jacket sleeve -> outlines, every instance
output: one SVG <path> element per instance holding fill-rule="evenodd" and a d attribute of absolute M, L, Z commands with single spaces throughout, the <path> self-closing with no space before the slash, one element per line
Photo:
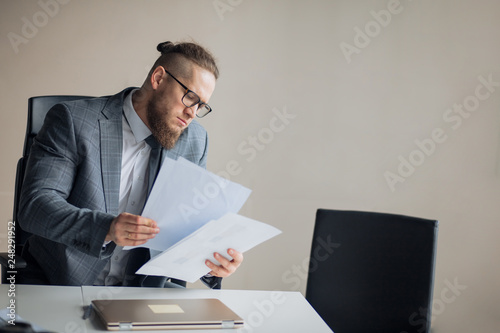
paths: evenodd
<path fill-rule="evenodd" d="M 204 276 L 199 279 L 208 287 L 212 289 L 221 289 L 222 285 L 222 278 L 220 277 L 209 276 L 208 274 Z"/>
<path fill-rule="evenodd" d="M 63 104 L 58 104 L 49 111 L 46 117 L 44 125 L 35 139 L 28 160 L 21 193 L 18 218 L 21 226 L 27 231 L 56 242 L 61 243 L 95 257 L 106 258 L 114 251 L 114 245 L 103 248 L 102 245 L 114 216 L 101 211 L 78 207 L 67 201 L 73 190 L 73 185 L 79 172 L 79 164 L 88 152 L 86 146 L 78 140 L 72 115 L 67 106 Z M 82 196 L 89 193 L 81 193 Z"/>

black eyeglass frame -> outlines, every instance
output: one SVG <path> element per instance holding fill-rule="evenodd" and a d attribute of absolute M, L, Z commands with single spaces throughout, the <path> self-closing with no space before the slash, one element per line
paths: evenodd
<path fill-rule="evenodd" d="M 195 112 L 197 117 L 199 118 L 203 118 L 204 117 L 213 111 L 211 107 L 206 103 L 202 102 L 200 97 L 193 91 L 191 90 L 181 82 L 169 72 L 162 66 L 162 67 L 167 74 L 171 77 L 185 89 L 186 91 L 183 96 L 181 100 L 183 104 L 187 107 L 192 107 L 198 104 L 199 105 Z M 194 94 L 194 95 L 199 100 L 191 105 L 187 105 L 184 101 L 184 98 L 190 93 Z M 197 113 L 203 108 L 201 107 L 208 109 L 205 114 L 201 116 Z"/>

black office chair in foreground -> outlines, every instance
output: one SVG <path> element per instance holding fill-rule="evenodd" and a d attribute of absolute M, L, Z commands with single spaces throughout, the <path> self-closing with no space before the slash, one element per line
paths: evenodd
<path fill-rule="evenodd" d="M 335 333 L 429 333 L 430 325 L 438 221 L 391 214 L 354 211 L 345 211 L 318 209 L 312 245 L 306 293 L 306 298 Z"/>
<path fill-rule="evenodd" d="M 86 96 L 70 96 L 56 95 L 54 96 L 45 96 L 33 97 L 28 100 L 28 109 L 27 126 L 23 151 L 23 155 L 19 160 L 17 165 L 14 197 L 13 220 L 15 223 L 15 254 L 16 252 L 15 262 L 16 266 L 12 267 L 8 264 L 12 263 L 9 253 L 0 253 L 0 264 L 2 267 L 2 284 L 7 283 L 7 271 L 17 271 L 19 275 L 22 269 L 26 266 L 26 262 L 21 257 L 22 248 L 30 234 L 21 229 L 17 219 L 18 213 L 18 207 L 20 195 L 24 177 L 24 173 L 32 144 L 34 138 L 42 126 L 46 115 L 52 106 L 61 102 L 81 99 L 92 97 Z"/>

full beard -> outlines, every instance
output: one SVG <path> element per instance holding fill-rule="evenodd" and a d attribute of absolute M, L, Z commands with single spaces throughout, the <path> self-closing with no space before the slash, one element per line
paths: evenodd
<path fill-rule="evenodd" d="M 153 135 L 160 144 L 166 149 L 172 149 L 175 145 L 183 131 L 183 129 L 173 128 L 168 125 L 165 120 L 169 114 L 162 113 L 158 108 L 155 103 L 150 102 L 148 106 L 147 115 L 147 119 L 150 126 L 151 131 Z"/>

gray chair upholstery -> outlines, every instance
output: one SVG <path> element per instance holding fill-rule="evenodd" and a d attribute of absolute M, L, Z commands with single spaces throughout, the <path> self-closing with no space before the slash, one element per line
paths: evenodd
<path fill-rule="evenodd" d="M 86 96 L 62 95 L 55 95 L 53 96 L 43 96 L 33 97 L 28 100 L 28 108 L 27 125 L 24 144 L 23 153 L 17 164 L 14 197 L 13 218 L 12 220 L 15 224 L 15 268 L 8 265 L 13 262 L 9 260 L 13 257 L 9 257 L 9 253 L 0 253 L 0 264 L 2 267 L 2 284 L 8 283 L 6 280 L 8 271 L 16 271 L 20 275 L 27 264 L 21 256 L 22 248 L 30 234 L 22 229 L 18 222 L 18 204 L 24 177 L 24 172 L 29 155 L 33 140 L 42 126 L 46 115 L 52 106 L 60 102 L 69 101 L 92 97 Z"/>

